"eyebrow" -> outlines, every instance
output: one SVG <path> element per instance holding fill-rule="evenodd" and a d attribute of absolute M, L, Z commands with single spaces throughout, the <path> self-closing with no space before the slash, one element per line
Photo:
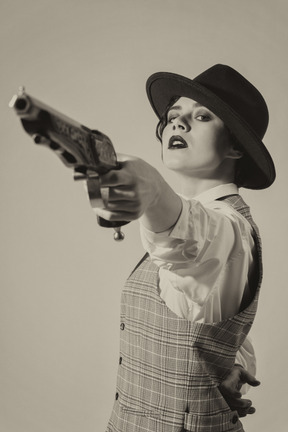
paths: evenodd
<path fill-rule="evenodd" d="M 182 109 L 182 106 L 180 105 L 175 105 L 171 107 L 168 112 L 172 110 L 178 110 Z M 195 107 L 193 108 L 204 107 L 203 105 L 197 102 L 195 102 L 194 106 Z"/>

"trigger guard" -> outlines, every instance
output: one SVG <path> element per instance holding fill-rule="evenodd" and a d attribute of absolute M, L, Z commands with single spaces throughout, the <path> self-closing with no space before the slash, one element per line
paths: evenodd
<path fill-rule="evenodd" d="M 88 178 L 86 182 L 87 186 L 87 190 L 89 197 L 90 203 L 92 208 L 101 207 L 103 207 L 104 201 L 103 201 L 100 187 L 101 185 L 99 177 L 97 178 L 89 179 Z"/>

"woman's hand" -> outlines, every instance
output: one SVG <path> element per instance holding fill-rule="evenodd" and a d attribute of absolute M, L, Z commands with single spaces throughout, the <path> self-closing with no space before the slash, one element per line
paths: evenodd
<path fill-rule="evenodd" d="M 131 221 L 142 217 L 142 223 L 149 229 L 156 232 L 165 230 L 175 223 L 181 210 L 181 200 L 164 180 L 157 170 L 142 159 L 124 155 L 117 155 L 121 168 L 118 170 L 111 170 L 106 174 L 101 176 L 101 187 L 105 188 L 109 188 L 109 193 L 106 201 L 102 208 L 93 208 L 97 215 L 109 221 Z"/>
<path fill-rule="evenodd" d="M 123 155 L 117 155 L 121 168 L 118 170 L 111 170 L 106 174 L 101 176 L 101 187 L 109 188 L 109 193 L 106 201 L 102 208 L 95 209 L 97 214 L 107 220 L 111 221 L 124 220 L 131 221 L 139 218 L 145 211 L 149 207 L 157 200 L 157 187 L 161 177 L 157 170 L 143 160 L 129 156 Z"/>
<path fill-rule="evenodd" d="M 219 389 L 226 401 L 232 411 L 234 410 L 238 411 L 239 416 L 242 417 L 246 416 L 248 414 L 252 414 L 256 411 L 252 404 L 251 400 L 242 398 L 240 390 L 243 384 L 248 384 L 255 387 L 261 384 L 254 376 L 252 376 L 249 372 L 239 365 L 234 365 L 230 373 L 222 383 L 219 387 Z"/>

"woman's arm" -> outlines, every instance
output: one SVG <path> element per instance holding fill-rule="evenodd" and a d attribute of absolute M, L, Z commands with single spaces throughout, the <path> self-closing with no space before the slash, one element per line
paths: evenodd
<path fill-rule="evenodd" d="M 125 220 L 130 221 L 135 220 L 141 217 L 141 221 L 144 226 L 151 231 L 156 232 L 164 231 L 174 225 L 180 215 L 182 207 L 182 202 L 179 197 L 165 181 L 158 171 L 143 160 L 129 156 L 119 155 L 118 159 L 121 165 L 121 169 L 111 171 L 101 177 L 101 185 L 104 187 L 109 187 L 109 198 L 104 208 L 94 209 L 98 216 L 110 221 Z"/>

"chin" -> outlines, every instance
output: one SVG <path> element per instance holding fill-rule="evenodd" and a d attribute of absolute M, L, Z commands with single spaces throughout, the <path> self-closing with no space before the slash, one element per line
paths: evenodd
<path fill-rule="evenodd" d="M 181 171 L 189 169 L 189 171 L 192 167 L 187 166 L 187 155 L 186 157 L 176 158 L 172 156 L 173 157 L 164 157 L 163 160 L 163 164 L 169 169 L 177 171 Z"/>
<path fill-rule="evenodd" d="M 168 161 L 170 162 L 164 162 L 164 166 L 171 171 L 183 173 L 185 171 L 187 171 L 187 167 L 184 166 L 183 163 L 181 164 L 175 162 Z"/>

